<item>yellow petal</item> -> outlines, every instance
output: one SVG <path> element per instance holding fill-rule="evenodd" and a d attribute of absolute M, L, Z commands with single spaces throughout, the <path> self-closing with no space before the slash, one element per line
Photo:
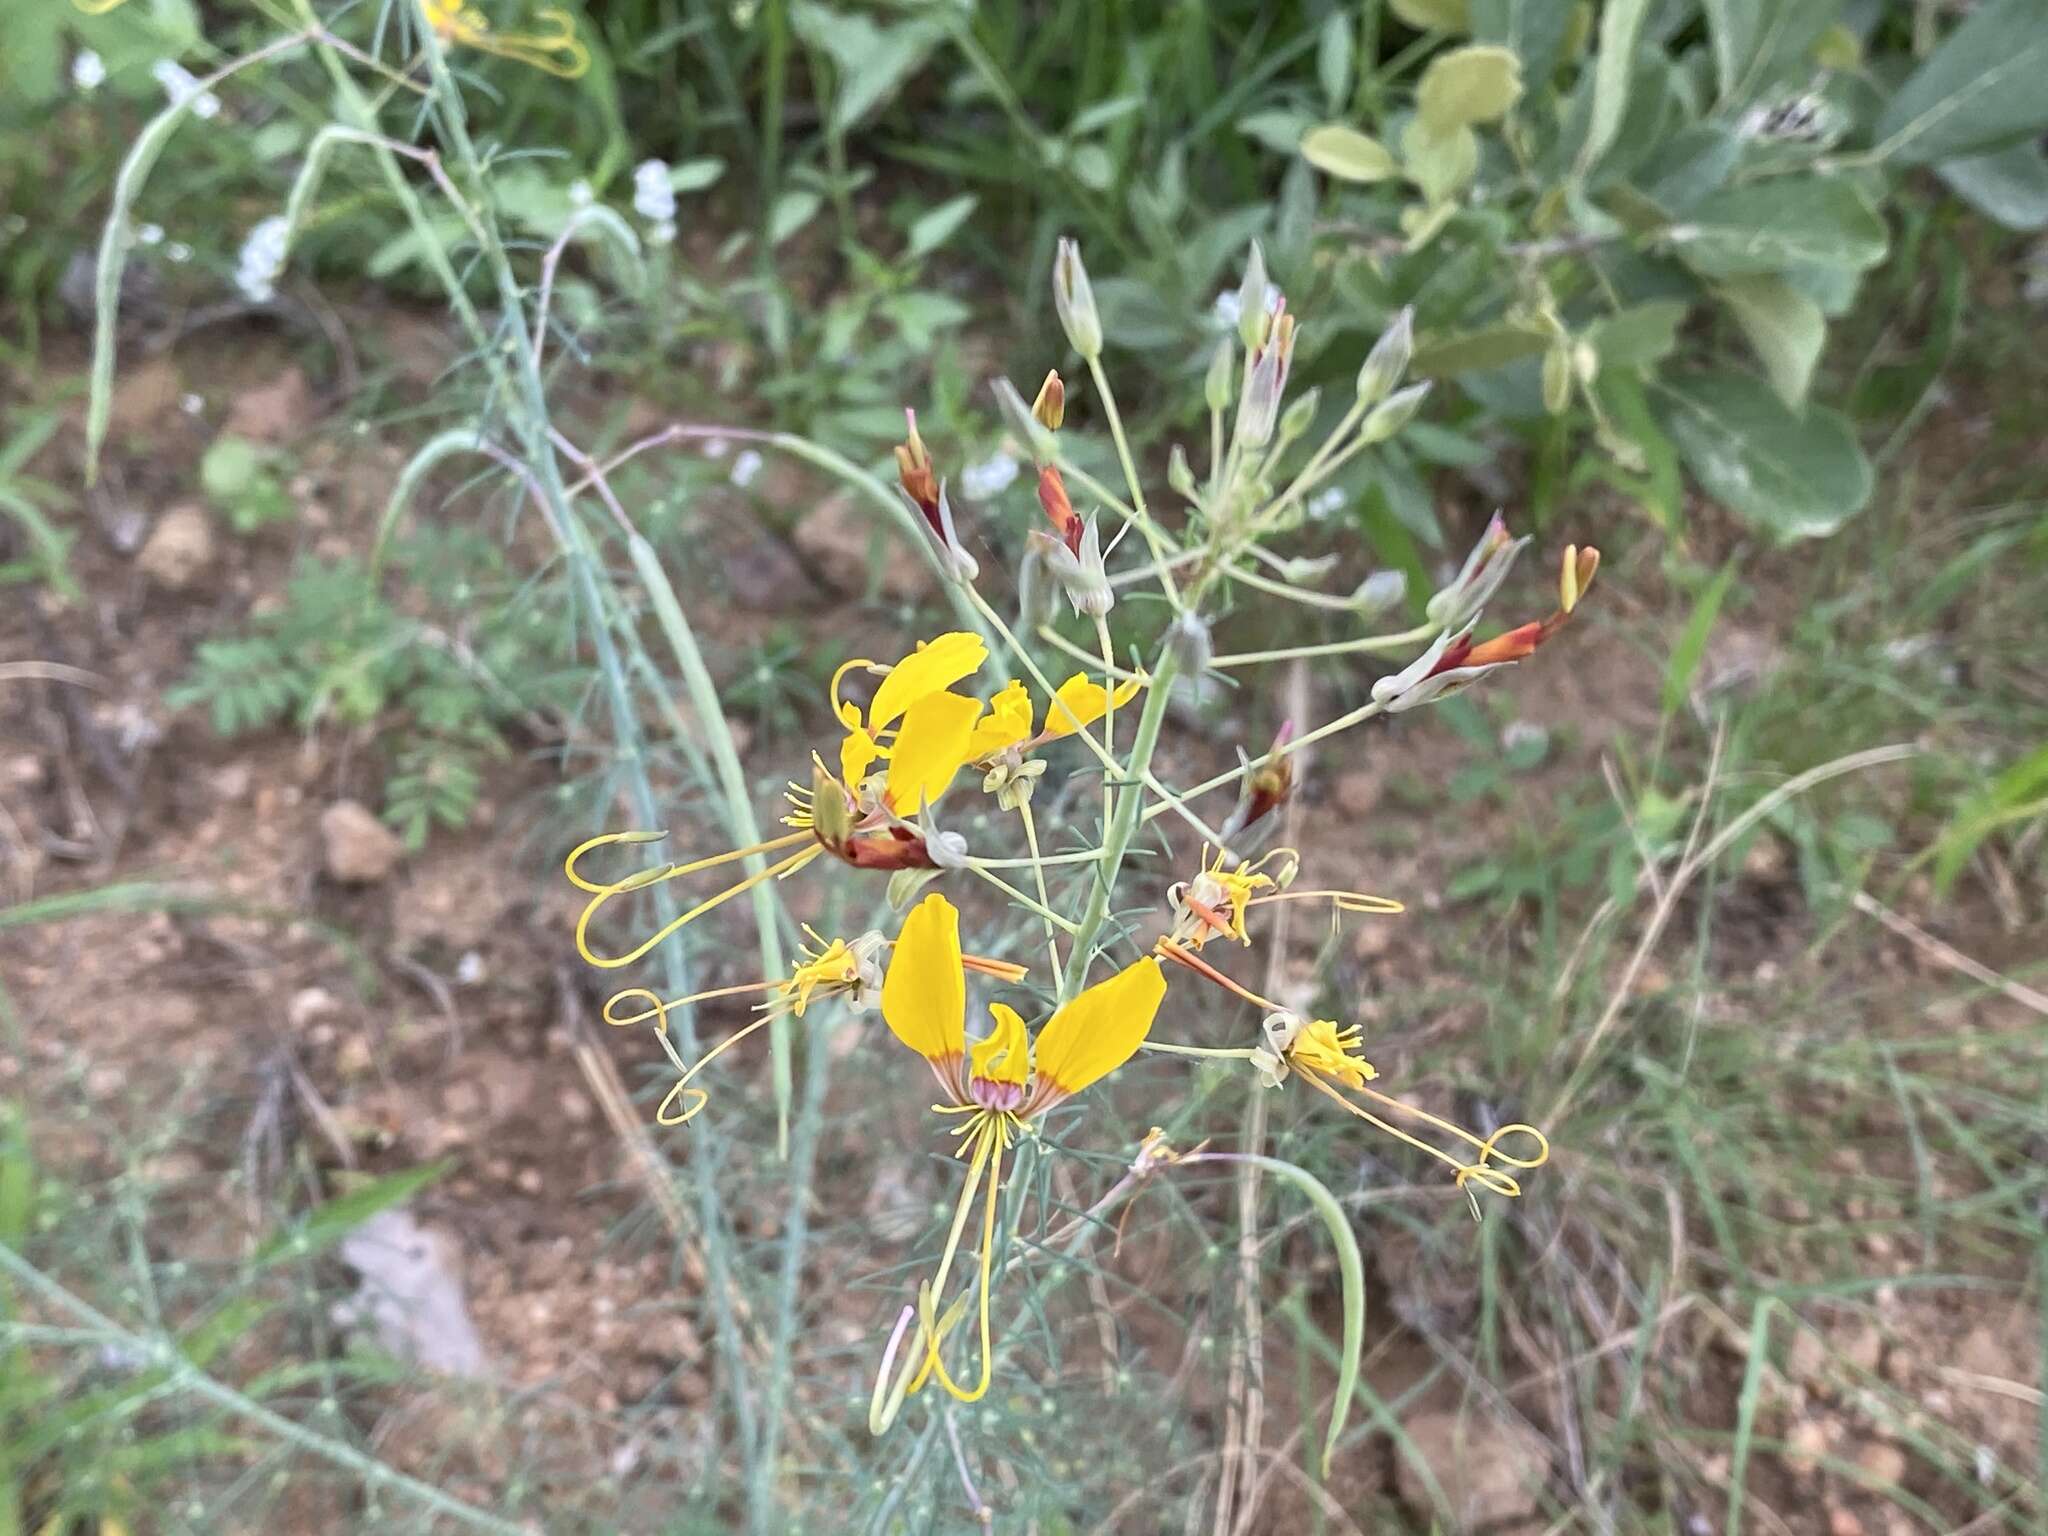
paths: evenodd
<path fill-rule="evenodd" d="M 1120 1066 L 1134 1054 L 1147 1035 L 1166 992 L 1166 982 L 1158 962 L 1148 955 L 1114 976 L 1088 988 L 1056 1011 L 1038 1035 L 1037 1075 L 1067 1095 L 1075 1094 Z"/>
<path fill-rule="evenodd" d="M 981 707 L 976 699 L 941 691 L 919 700 L 906 712 L 891 751 L 886 790 L 891 807 L 901 816 L 915 816 L 923 804 L 937 802 L 969 759 L 973 728 Z"/>
<path fill-rule="evenodd" d="M 1076 673 L 1061 685 L 1048 709 L 1044 734 L 1047 739 L 1059 739 L 1093 723 L 1105 714 L 1111 696 L 1103 685 L 1092 680 L 1084 673 Z M 1117 685 L 1114 696 L 1115 703 L 1119 708 L 1133 698 L 1141 685 L 1140 679 L 1131 679 Z"/>
<path fill-rule="evenodd" d="M 1033 710 L 1029 694 L 1021 682 L 1012 680 L 988 702 L 987 710 L 975 727 L 970 744 L 973 761 L 981 761 L 1025 740 L 1031 735 Z"/>
<path fill-rule="evenodd" d="M 1023 1086 L 1029 1073 L 1029 1053 L 1028 1034 L 1023 1020 L 1014 1010 L 1001 1003 L 992 1003 L 989 1008 L 996 1026 L 992 1033 L 971 1047 L 971 1076 L 993 1082 Z"/>
<path fill-rule="evenodd" d="M 877 758 L 883 755 L 882 750 L 865 729 L 856 728 L 851 729 L 843 741 L 840 754 L 841 778 L 847 786 L 856 788 L 869 772 Z"/>
<path fill-rule="evenodd" d="M 965 992 L 957 910 L 942 894 L 932 893 L 911 910 L 901 927 L 883 985 L 881 999 L 883 1015 L 892 1032 L 908 1047 L 930 1060 L 947 1060 L 964 1052 Z"/>
<path fill-rule="evenodd" d="M 895 664 L 878 688 L 869 708 L 868 728 L 877 732 L 904 715 L 918 701 L 943 690 L 977 671 L 987 658 L 987 648 L 981 637 L 971 632 L 951 632 L 919 645 L 913 653 Z"/>

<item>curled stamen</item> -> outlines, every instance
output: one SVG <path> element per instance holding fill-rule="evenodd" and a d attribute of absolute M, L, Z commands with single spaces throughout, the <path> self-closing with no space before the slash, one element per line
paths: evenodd
<path fill-rule="evenodd" d="M 981 1369 L 978 1383 L 971 1389 L 962 1388 L 947 1371 L 940 1354 L 943 1330 L 934 1315 L 936 1303 L 931 1287 L 920 1288 L 920 1331 L 925 1341 L 926 1361 L 908 1390 L 916 1392 L 932 1374 L 953 1398 L 966 1404 L 981 1400 L 992 1382 L 993 1362 L 990 1321 L 992 1264 L 1003 1153 L 1009 1136 L 999 1117 L 993 1117 L 982 1127 L 982 1141 L 976 1153 L 976 1164 L 986 1160 L 989 1165 L 980 1250 L 978 1312 Z M 964 1215 L 972 1192 L 973 1172 L 960 1209 Z"/>
<path fill-rule="evenodd" d="M 806 831 L 726 854 L 644 875 L 611 887 L 599 888 L 576 922 L 575 939 L 578 953 L 586 962 L 601 969 L 614 969 L 630 965 L 645 957 L 664 940 L 698 918 L 769 879 L 789 875 L 808 864 L 825 851 Z M 812 843 L 777 863 L 769 865 L 682 913 L 623 956 L 602 956 L 591 950 L 587 931 L 602 906 L 613 897 L 634 892 L 701 869 L 751 855 L 779 849 L 799 841 Z"/>
<path fill-rule="evenodd" d="M 1491 1166 L 1494 1159 L 1523 1171 L 1542 1166 L 1550 1156 L 1550 1144 L 1537 1128 L 1519 1122 L 1506 1125 L 1483 1137 L 1438 1116 L 1367 1087 L 1357 1086 L 1354 1091 L 1401 1113 L 1413 1117 L 1476 1148 L 1480 1154 L 1477 1160 L 1468 1162 L 1413 1135 L 1351 1101 L 1312 1070 L 1299 1074 L 1311 1085 L 1343 1106 L 1347 1111 L 1406 1144 L 1453 1168 L 1456 1186 L 1471 1198 L 1473 1182 L 1511 1199 L 1522 1193 L 1520 1182 L 1502 1168 Z M 1535 1156 L 1522 1159 L 1502 1149 L 1498 1142 L 1513 1132 L 1533 1137 Z"/>
<path fill-rule="evenodd" d="M 1168 938 L 1160 938 L 1155 947 L 1155 952 L 1163 958 L 1171 959 L 1231 992 L 1235 995 L 1269 1012 L 1284 1012 L 1281 1006 L 1243 986 L 1223 973 L 1198 954 Z"/>
<path fill-rule="evenodd" d="M 671 1126 L 687 1123 L 706 1106 L 709 1096 L 706 1091 L 691 1086 L 692 1080 L 719 1056 L 771 1021 L 774 1014 L 764 1014 L 714 1046 L 694 1064 L 687 1068 L 667 1092 L 657 1108 L 656 1119 L 659 1124 Z"/>

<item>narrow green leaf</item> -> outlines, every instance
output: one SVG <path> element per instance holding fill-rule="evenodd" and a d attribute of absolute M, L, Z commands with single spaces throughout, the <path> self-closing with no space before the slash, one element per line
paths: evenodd
<path fill-rule="evenodd" d="M 1704 656 L 1707 643 L 1736 570 L 1735 560 L 1731 557 L 1699 595 L 1668 662 L 1662 692 L 1662 710 L 1667 717 L 1675 714 L 1685 701 L 1692 680 Z"/>
<path fill-rule="evenodd" d="M 1648 0 L 1607 0 L 1601 17 L 1590 121 L 1577 161 L 1576 174 L 1582 181 L 1596 166 L 1614 142 L 1628 103 L 1629 88 Z"/>
<path fill-rule="evenodd" d="M 1421 341 L 1416 347 L 1410 372 L 1416 377 L 1437 378 L 1496 368 L 1542 353 L 1550 341 L 1545 331 L 1503 323 L 1471 332 Z"/>
<path fill-rule="evenodd" d="M 2000 826 L 2048 814 L 2048 746 L 2043 746 L 2005 769 L 1987 787 L 1963 801 L 1935 844 L 1934 882 L 1938 893 L 1945 895 L 1983 840 Z"/>
<path fill-rule="evenodd" d="M 1398 19 L 1415 30 L 1463 33 L 1469 30 L 1468 0 L 1390 0 L 1390 8 Z"/>
<path fill-rule="evenodd" d="M 1794 411 L 1804 406 L 1813 372 L 1825 340 L 1826 322 L 1817 303 L 1777 276 L 1758 275 L 1728 279 L 1716 289 L 1760 358 L 1779 397 Z"/>
<path fill-rule="evenodd" d="M 1392 153 L 1377 140 L 1345 125 L 1326 124 L 1309 130 L 1301 139 L 1300 150 L 1304 158 L 1317 169 L 1342 180 L 1361 183 L 1380 181 L 1394 174 L 1397 166 Z"/>
<path fill-rule="evenodd" d="M 1317 63 L 1318 82 L 1323 93 L 1326 111 L 1339 111 L 1348 99 L 1351 90 L 1354 48 L 1353 19 L 1347 8 L 1340 6 L 1332 9 L 1324 22 L 1318 40 Z"/>
<path fill-rule="evenodd" d="M 445 1160 L 373 1179 L 324 1204 L 260 1246 L 251 1261 L 258 1268 L 290 1258 L 304 1259 L 330 1248 L 371 1217 L 384 1210 L 400 1205 L 444 1175 L 453 1164 Z"/>
<path fill-rule="evenodd" d="M 919 217 L 911 226 L 908 235 L 906 254 L 913 261 L 944 245 L 973 212 L 979 201 L 977 194 L 966 193 L 948 200 Z"/>
<path fill-rule="evenodd" d="M 1675 349 L 1678 331 L 1691 307 L 1684 300 L 1653 300 L 1600 318 L 1587 328 L 1585 338 L 1593 345 L 1603 367 L 1645 367 L 1662 360 Z"/>

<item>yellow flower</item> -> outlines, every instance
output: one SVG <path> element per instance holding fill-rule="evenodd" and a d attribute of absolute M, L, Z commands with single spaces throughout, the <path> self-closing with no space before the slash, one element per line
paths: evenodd
<path fill-rule="evenodd" d="M 710 989 L 666 1001 L 647 988 L 626 988 L 606 1000 L 601 1015 L 609 1025 L 626 1026 L 653 1021 L 681 1072 L 657 1108 L 656 1121 L 667 1126 L 686 1123 L 702 1110 L 710 1095 L 691 1084 L 709 1063 L 774 1019 L 785 1014 L 799 1018 L 821 1001 L 843 997 L 854 1015 L 865 1013 L 878 996 L 884 980 L 879 956 L 889 943 L 880 932 L 871 930 L 850 941 L 836 938 L 828 941 L 806 925 L 807 940 L 788 976 Z M 670 1010 L 706 1001 L 760 992 L 773 994 L 755 1007 L 760 1016 L 720 1042 L 693 1064 L 685 1068 L 668 1043 L 668 1015 Z M 958 965 L 1013 983 L 1029 974 L 1025 966 L 980 956 L 961 955 Z M 636 1013 L 621 1013 L 621 1007 L 644 1004 Z"/>
<path fill-rule="evenodd" d="M 985 642 L 972 632 L 952 632 L 919 644 L 913 652 L 887 668 L 861 657 L 845 662 L 834 674 L 830 691 L 833 712 L 847 732 L 840 749 L 842 781 L 856 792 L 880 759 L 890 762 L 884 790 L 888 808 L 900 815 L 915 815 L 923 804 L 936 802 L 972 756 L 971 738 L 982 708 L 976 700 L 949 691 L 954 684 L 976 673 L 988 657 Z M 858 670 L 884 674 L 866 713 L 839 695 L 846 675 Z"/>
<path fill-rule="evenodd" d="M 1029 739 L 1032 734 L 1033 708 L 1029 693 L 1021 682 L 1014 679 L 988 701 L 985 713 L 976 724 L 970 744 L 975 762 L 984 762 L 1005 750 Z"/>
<path fill-rule="evenodd" d="M 1248 946 L 1251 942 L 1246 922 L 1250 907 L 1285 900 L 1327 900 L 1335 911 L 1380 915 L 1399 914 L 1405 909 L 1400 902 L 1366 893 L 1341 890 L 1294 890 L 1290 888 L 1299 864 L 1297 849 L 1276 847 L 1255 862 L 1244 862 L 1220 850 L 1205 850 L 1196 878 L 1170 887 L 1166 895 L 1176 917 L 1168 937 L 1179 946 L 1198 951 L 1210 938 L 1221 935 Z M 1266 874 L 1269 866 L 1279 873 Z"/>
<path fill-rule="evenodd" d="M 1103 717 L 1110 705 L 1111 695 L 1104 685 L 1091 680 L 1085 673 L 1075 673 L 1060 686 L 1048 711 L 1041 739 L 1049 741 L 1067 736 L 1092 724 Z M 1142 678 L 1131 678 L 1118 684 L 1114 693 L 1114 705 L 1121 709 L 1147 681 Z"/>
<path fill-rule="evenodd" d="M 1303 1027 L 1288 1050 L 1288 1058 L 1291 1064 L 1315 1071 L 1348 1087 L 1361 1088 L 1365 1082 L 1378 1076 L 1377 1070 L 1356 1050 L 1362 1042 L 1362 1030 L 1356 1026 L 1341 1029 L 1332 1020 L 1313 1020 Z"/>
<path fill-rule="evenodd" d="M 881 999 L 884 1019 L 897 1039 L 928 1062 L 945 1098 L 935 1112 L 966 1117 L 955 1133 L 970 1167 L 935 1279 L 919 1288 L 919 1310 L 925 1357 L 906 1390 L 915 1393 L 933 1374 L 954 1397 L 971 1402 L 986 1394 L 992 1375 L 989 1312 L 996 1202 L 1004 1152 L 1044 1113 L 1126 1063 L 1146 1039 L 1166 991 L 1159 962 L 1149 956 L 1087 989 L 1056 1009 L 1038 1033 L 1035 1049 L 1022 1017 L 1006 1005 L 992 1004 L 993 1030 L 970 1047 L 965 1034 L 966 1002 L 957 910 L 943 895 L 930 894 L 907 916 L 884 980 Z M 966 1303 L 964 1295 L 941 1321 L 935 1314 L 974 1199 L 985 1177 L 987 1183 L 980 1251 L 979 1318 L 981 1369 L 978 1385 L 965 1389 L 949 1376 L 939 1354 L 943 1336 Z"/>
<path fill-rule="evenodd" d="M 535 22 L 545 29 L 532 32 L 497 32 L 480 9 L 457 0 L 419 0 L 428 25 L 443 42 L 475 48 L 571 80 L 587 72 L 591 59 L 586 45 L 577 37 L 573 18 L 561 8 L 545 7 L 535 13 Z"/>

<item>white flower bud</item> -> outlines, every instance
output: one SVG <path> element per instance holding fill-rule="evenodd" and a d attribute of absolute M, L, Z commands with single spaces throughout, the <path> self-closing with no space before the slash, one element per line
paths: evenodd
<path fill-rule="evenodd" d="M 1076 242 L 1063 236 L 1058 243 L 1053 273 L 1055 305 L 1061 325 L 1069 341 L 1084 359 L 1093 360 L 1100 356 L 1103 343 L 1103 332 L 1091 285 Z"/>
<path fill-rule="evenodd" d="M 1433 386 L 1428 380 L 1400 390 L 1373 407 L 1361 428 L 1361 440 L 1367 444 L 1376 444 L 1392 438 L 1413 418 Z"/>
<path fill-rule="evenodd" d="M 1244 275 L 1239 291 L 1237 323 L 1241 340 L 1247 349 L 1257 349 L 1263 344 L 1267 328 L 1270 285 L 1261 247 L 1255 239 L 1251 244 Z"/>
<path fill-rule="evenodd" d="M 1404 306 L 1371 350 L 1357 378 L 1357 399 L 1365 406 L 1375 405 L 1389 393 L 1407 371 L 1413 353 L 1413 309 Z"/>

